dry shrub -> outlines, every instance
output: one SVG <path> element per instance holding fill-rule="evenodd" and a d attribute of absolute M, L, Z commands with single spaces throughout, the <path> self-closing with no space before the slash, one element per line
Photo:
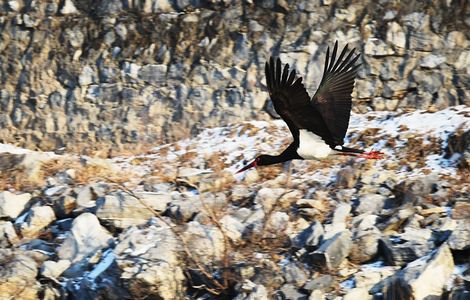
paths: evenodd
<path fill-rule="evenodd" d="M 277 178 L 283 171 L 283 165 L 281 164 L 276 164 L 278 165 L 274 165 L 259 167 L 258 169 L 258 173 L 261 181 L 271 180 Z"/>
<path fill-rule="evenodd" d="M 7 190 L 11 189 L 24 191 L 26 192 L 34 190 L 40 183 L 35 179 L 31 179 L 28 173 L 22 168 L 16 168 L 11 170 L 0 172 L 0 190 Z"/>
<path fill-rule="evenodd" d="M 209 168 L 213 170 L 215 174 L 216 173 L 220 173 L 221 172 L 229 166 L 224 162 L 221 160 L 221 156 L 223 156 L 219 153 L 212 153 L 212 154 L 205 157 L 206 164 L 206 168 Z"/>
<path fill-rule="evenodd" d="M 185 162 L 190 162 L 194 159 L 198 157 L 198 152 L 196 151 L 188 151 L 186 152 L 179 157 L 180 161 Z"/>
<path fill-rule="evenodd" d="M 248 136 L 254 136 L 260 129 L 257 127 L 250 123 L 244 123 L 238 133 L 240 135 L 246 134 Z"/>
<path fill-rule="evenodd" d="M 121 183 L 129 181 L 132 175 L 127 172 L 116 171 L 111 169 L 110 167 L 104 164 L 92 163 L 81 163 L 77 160 L 67 159 L 59 158 L 61 159 L 52 159 L 44 162 L 41 166 L 41 173 L 44 181 L 48 177 L 54 176 L 58 173 L 71 169 L 75 170 L 74 184 L 86 184 L 97 181 L 108 180 Z"/>

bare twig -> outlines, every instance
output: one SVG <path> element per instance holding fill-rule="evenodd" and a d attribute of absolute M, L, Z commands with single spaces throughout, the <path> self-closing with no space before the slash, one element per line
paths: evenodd
<path fill-rule="evenodd" d="M 183 237 L 173 228 L 172 224 L 167 221 L 161 214 L 156 211 L 146 203 L 137 195 L 132 191 L 126 187 L 124 185 L 109 178 L 104 178 L 107 180 L 120 187 L 122 190 L 136 199 L 147 209 L 153 213 L 155 217 L 156 217 L 160 220 L 172 231 L 175 236 L 179 238 L 183 246 L 183 249 L 187 256 L 197 267 L 199 271 L 215 285 L 220 291 L 216 291 L 216 290 L 206 287 L 205 289 L 212 294 L 216 295 L 220 295 L 222 290 L 223 292 L 226 288 L 226 286 L 221 284 L 214 276 L 209 273 L 206 269 L 192 254 L 187 243 Z"/>

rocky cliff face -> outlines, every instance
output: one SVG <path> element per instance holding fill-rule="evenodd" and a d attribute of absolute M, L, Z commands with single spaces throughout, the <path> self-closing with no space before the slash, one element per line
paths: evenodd
<path fill-rule="evenodd" d="M 66 147 L 67 151 L 82 150 L 100 150 L 109 155 L 107 149 L 135 148 L 137 143 L 144 146 L 187 136 L 203 127 L 222 125 L 242 120 L 270 118 L 263 77 L 264 62 L 271 55 L 280 56 L 283 61 L 291 63 L 304 77 L 308 89 L 313 92 L 320 79 L 326 47 L 338 39 L 341 44 L 349 43 L 363 53 L 361 69 L 354 94 L 356 109 L 395 110 L 399 108 L 442 108 L 470 101 L 470 6 L 468 1 L 435 1 L 424 4 L 419 1 L 381 1 L 377 3 L 362 1 L 330 1 L 275 0 L 253 1 L 181 0 L 108 0 L 100 1 L 82 0 L 42 1 L 12 0 L 2 2 L 0 9 L 0 141 L 27 147 L 48 150 Z"/>

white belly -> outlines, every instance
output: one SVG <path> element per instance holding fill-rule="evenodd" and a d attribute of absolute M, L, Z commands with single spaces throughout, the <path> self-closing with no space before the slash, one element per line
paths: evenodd
<path fill-rule="evenodd" d="M 334 150 L 329 147 L 321 137 L 305 129 L 300 129 L 299 138 L 299 146 L 297 150 L 298 155 L 305 159 L 320 159 L 325 158 L 329 155 L 335 152 Z"/>

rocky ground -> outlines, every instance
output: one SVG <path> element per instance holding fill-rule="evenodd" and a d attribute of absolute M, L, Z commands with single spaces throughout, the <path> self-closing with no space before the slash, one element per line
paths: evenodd
<path fill-rule="evenodd" d="M 410 113 L 375 112 L 352 115 L 347 145 L 384 151 L 384 160 L 338 158 L 327 161 L 293 161 L 290 176 L 286 166 L 265 167 L 234 176 L 235 171 L 260 152 L 277 153 L 289 142 L 289 133 L 282 121 L 257 121 L 204 130 L 196 137 L 149 149 L 143 154 L 105 159 L 31 151 L 3 144 L 0 148 L 1 187 L 0 200 L 0 299 L 55 299 L 67 297 L 77 299 L 231 299 L 469 299 L 470 292 L 470 107 L 457 106 L 439 111 L 417 111 Z"/>

